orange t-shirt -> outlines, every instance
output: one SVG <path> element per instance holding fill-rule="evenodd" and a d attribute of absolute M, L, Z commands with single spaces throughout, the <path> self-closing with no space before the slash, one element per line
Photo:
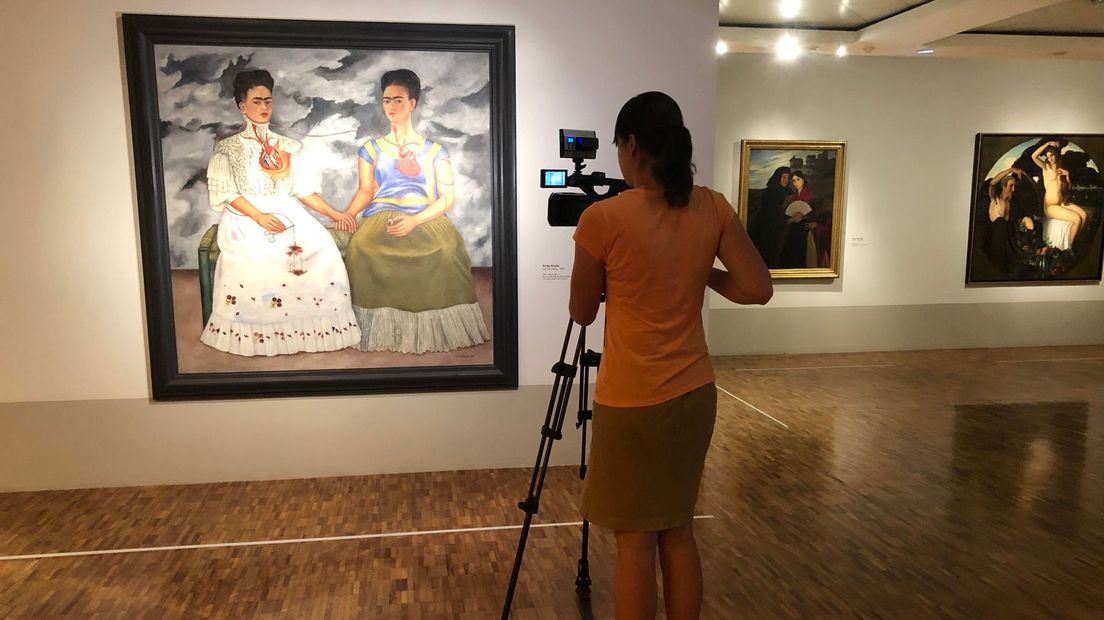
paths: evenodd
<path fill-rule="evenodd" d="M 606 330 L 594 401 L 609 406 L 631 407 L 658 404 L 714 381 L 701 317 L 705 291 L 723 230 L 734 220 L 733 208 L 721 194 L 696 185 L 685 208 L 673 208 L 665 201 L 661 190 L 631 189 L 590 206 L 582 215 L 573 238 L 578 245 L 604 264 L 606 281 Z"/>

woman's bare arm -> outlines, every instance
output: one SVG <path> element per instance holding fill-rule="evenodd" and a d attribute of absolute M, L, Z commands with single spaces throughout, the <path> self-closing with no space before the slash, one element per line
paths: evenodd
<path fill-rule="evenodd" d="M 591 324 L 595 319 L 599 309 L 605 285 L 605 275 L 604 264 L 576 243 L 575 256 L 570 286 L 569 312 L 573 321 L 584 326 Z"/>
<path fill-rule="evenodd" d="M 709 280 L 709 286 L 728 300 L 741 304 L 766 304 L 774 295 L 769 271 L 762 258 L 739 221 L 734 219 L 722 233 L 718 248 L 717 255 L 727 270 L 713 268 Z"/>

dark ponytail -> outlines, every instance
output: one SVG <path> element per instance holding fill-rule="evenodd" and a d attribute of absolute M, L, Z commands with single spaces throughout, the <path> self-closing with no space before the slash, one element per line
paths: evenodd
<path fill-rule="evenodd" d="M 687 206 L 693 185 L 694 164 L 691 160 L 692 154 L 692 140 L 688 129 L 681 125 L 664 128 L 661 149 L 656 158 L 653 173 L 664 189 L 665 198 L 673 207 Z"/>
<path fill-rule="evenodd" d="M 694 165 L 692 161 L 692 139 L 688 129 L 684 125 L 679 105 L 669 96 L 657 90 L 638 95 L 629 100 L 621 109 L 615 125 L 615 142 L 627 140 L 630 135 L 636 136 L 637 144 L 654 159 L 653 175 L 663 188 L 666 201 L 673 207 L 680 208 L 688 204 L 693 185 Z"/>

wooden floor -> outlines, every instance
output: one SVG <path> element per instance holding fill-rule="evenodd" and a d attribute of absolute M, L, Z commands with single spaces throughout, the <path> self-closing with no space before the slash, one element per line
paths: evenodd
<path fill-rule="evenodd" d="M 1104 346 L 1042 349 L 730 358 L 717 359 L 720 412 L 699 501 L 698 532 L 706 580 L 705 618 L 1104 618 Z M 0 618 L 104 617 L 109 618 L 498 618 L 517 540 L 518 530 L 492 530 L 43 558 L 0 559 Z M 0 495 L 0 556 L 380 534 L 518 524 L 522 516 L 515 505 L 528 485 L 530 471 L 522 469 Z M 592 538 L 591 557 L 595 588 L 591 609 L 579 608 L 573 593 L 580 527 L 565 525 L 532 531 L 515 606 L 514 618 L 611 618 L 612 535 L 600 531 Z M 580 486 L 572 467 L 549 472 L 538 523 L 576 522 Z"/>

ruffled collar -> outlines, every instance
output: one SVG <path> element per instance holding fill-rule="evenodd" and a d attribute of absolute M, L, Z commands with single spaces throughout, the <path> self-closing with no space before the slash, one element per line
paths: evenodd
<path fill-rule="evenodd" d="M 266 140 L 273 135 L 269 129 L 270 123 L 256 123 L 243 114 L 242 117 L 246 126 L 242 132 L 247 139 L 262 141 Z"/>

